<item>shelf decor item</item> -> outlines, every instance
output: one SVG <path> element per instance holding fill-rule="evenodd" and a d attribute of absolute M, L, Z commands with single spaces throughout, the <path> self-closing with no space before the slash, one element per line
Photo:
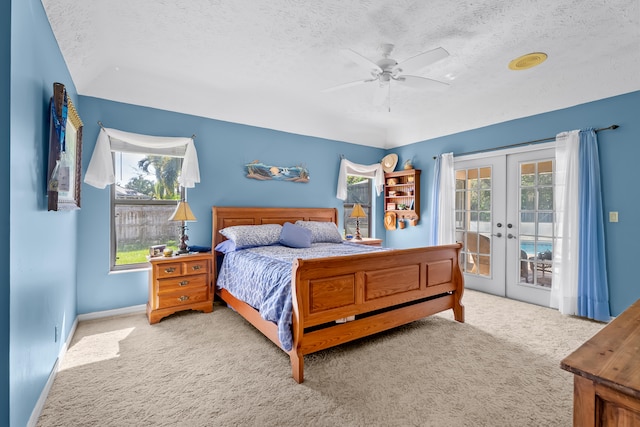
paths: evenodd
<path fill-rule="evenodd" d="M 390 210 L 384 214 L 384 225 L 386 230 L 395 230 L 396 228 L 396 217 L 395 213 L 391 210 Z"/>
<path fill-rule="evenodd" d="M 385 173 L 392 172 L 394 171 L 398 161 L 398 157 L 397 154 L 393 153 L 384 157 L 381 162 L 382 167 Z"/>
<path fill-rule="evenodd" d="M 186 243 L 189 237 L 186 234 L 186 226 L 185 221 L 197 221 L 191 210 L 187 202 L 183 198 L 178 204 L 174 212 L 169 219 L 169 221 L 180 221 L 181 225 L 179 226 L 180 232 L 180 238 L 179 249 L 175 254 L 183 254 L 188 252 Z"/>
<path fill-rule="evenodd" d="M 164 251 L 166 247 L 166 245 L 154 245 L 149 247 L 149 256 L 150 258 L 162 256 Z"/>
<path fill-rule="evenodd" d="M 359 222 L 360 218 L 365 218 L 366 216 L 365 212 L 360 204 L 355 204 L 351 213 L 350 217 L 355 218 L 356 220 L 356 233 L 354 239 L 357 240 L 362 240 L 362 237 L 360 233 Z"/>

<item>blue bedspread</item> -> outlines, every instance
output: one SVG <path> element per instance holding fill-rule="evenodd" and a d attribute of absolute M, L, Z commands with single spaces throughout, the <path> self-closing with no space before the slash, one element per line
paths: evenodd
<path fill-rule="evenodd" d="M 382 250 L 381 248 L 351 243 L 315 243 L 309 248 L 299 249 L 278 245 L 264 246 L 239 250 L 225 255 L 217 280 L 217 287 L 226 289 L 235 297 L 245 302 L 258 310 L 262 318 L 276 323 L 278 327 L 278 335 L 282 349 L 288 351 L 292 349 L 292 305 L 291 286 L 292 264 L 294 260 L 299 258 L 303 259 L 349 255 Z"/>

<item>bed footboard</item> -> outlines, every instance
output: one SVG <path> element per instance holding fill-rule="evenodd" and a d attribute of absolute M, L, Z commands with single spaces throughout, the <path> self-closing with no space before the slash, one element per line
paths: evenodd
<path fill-rule="evenodd" d="M 462 244 L 387 251 L 351 256 L 304 260 L 294 262 L 292 280 L 294 347 L 290 353 L 294 378 L 298 383 L 303 381 L 303 356 L 308 354 L 393 328 L 448 309 L 452 309 L 456 320 L 464 323 L 464 308 L 461 302 L 464 287 L 462 274 L 458 261 Z M 350 317 L 356 320 L 336 324 L 336 320 Z"/>

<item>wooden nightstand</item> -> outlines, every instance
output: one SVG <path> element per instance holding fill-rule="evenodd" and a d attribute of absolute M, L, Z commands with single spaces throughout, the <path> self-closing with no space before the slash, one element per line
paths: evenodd
<path fill-rule="evenodd" d="M 345 241 L 349 242 L 366 245 L 375 246 L 382 246 L 382 239 L 370 238 L 364 238 L 364 236 L 361 240 L 351 239 Z"/>
<path fill-rule="evenodd" d="M 213 309 L 213 294 L 211 284 L 212 253 L 198 253 L 167 257 L 150 258 L 151 270 L 149 276 L 149 297 L 147 305 L 147 315 L 150 324 L 155 324 L 165 317 L 179 311 L 192 309 L 211 313 Z"/>

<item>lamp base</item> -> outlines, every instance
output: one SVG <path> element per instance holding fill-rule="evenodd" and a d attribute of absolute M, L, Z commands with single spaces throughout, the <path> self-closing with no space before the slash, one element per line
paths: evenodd
<path fill-rule="evenodd" d="M 359 224 L 359 220 L 360 219 L 356 218 L 356 233 L 354 237 L 354 240 L 362 240 L 362 237 L 360 233 Z"/>
<path fill-rule="evenodd" d="M 186 243 L 188 239 L 188 235 L 186 235 L 186 226 L 183 221 L 183 223 L 180 227 L 180 243 L 178 246 L 178 251 L 176 251 L 176 254 L 182 254 L 189 253 Z"/>

